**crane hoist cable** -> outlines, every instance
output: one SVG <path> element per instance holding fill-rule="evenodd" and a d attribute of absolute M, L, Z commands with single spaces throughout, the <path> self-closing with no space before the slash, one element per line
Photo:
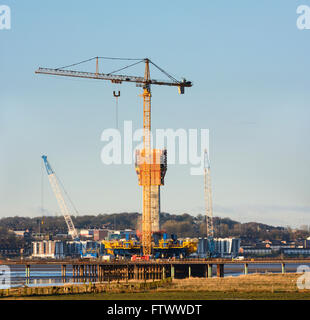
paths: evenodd
<path fill-rule="evenodd" d="M 116 101 L 116 129 L 118 129 L 118 99 L 120 96 L 120 91 L 116 92 L 117 91 L 113 91 L 113 96 L 115 97 Z"/>

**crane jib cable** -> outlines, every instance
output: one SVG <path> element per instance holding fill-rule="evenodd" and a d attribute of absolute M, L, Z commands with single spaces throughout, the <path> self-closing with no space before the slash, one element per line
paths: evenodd
<path fill-rule="evenodd" d="M 109 73 L 106 75 L 110 75 L 123 70 L 138 64 L 144 61 L 145 60 L 140 60 L 142 61 L 139 61 L 130 65 L 126 66 L 122 68 Z"/>
<path fill-rule="evenodd" d="M 72 206 L 76 214 L 79 215 L 79 213 L 75 205 L 67 192 L 64 186 L 64 185 L 60 179 L 56 174 L 54 171 L 55 176 L 62 188 L 64 192 Z"/>
<path fill-rule="evenodd" d="M 87 59 L 73 64 L 57 68 L 54 70 L 59 70 L 64 69 L 78 65 L 95 60 L 96 59 L 116 60 L 121 60 L 126 61 L 124 60 L 130 61 L 130 60 L 134 61 L 141 60 L 143 61 L 143 59 L 127 58 L 122 58 L 104 57 L 92 57 L 94 58 Z"/>

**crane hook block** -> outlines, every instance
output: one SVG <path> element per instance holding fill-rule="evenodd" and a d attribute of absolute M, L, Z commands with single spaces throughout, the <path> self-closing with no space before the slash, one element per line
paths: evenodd
<path fill-rule="evenodd" d="M 113 91 L 114 98 L 115 97 L 117 97 L 115 98 L 120 97 L 120 92 L 119 90 L 117 94 L 116 91 Z"/>

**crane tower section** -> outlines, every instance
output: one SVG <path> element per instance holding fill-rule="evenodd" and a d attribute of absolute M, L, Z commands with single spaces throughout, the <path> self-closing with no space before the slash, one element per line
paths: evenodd
<path fill-rule="evenodd" d="M 164 179 L 167 169 L 167 150 L 152 149 L 150 163 L 148 163 L 145 154 L 145 150 L 136 150 L 136 163 L 135 165 L 138 178 L 139 185 L 144 187 L 149 187 L 150 190 L 144 190 L 144 193 L 149 192 L 150 200 L 150 209 L 151 213 L 150 217 L 151 221 L 151 233 L 158 232 L 160 229 L 160 223 L 159 219 L 160 211 L 160 186 L 164 186 Z M 149 179 L 148 174 L 151 174 Z M 143 222 L 142 225 L 143 228 Z"/>

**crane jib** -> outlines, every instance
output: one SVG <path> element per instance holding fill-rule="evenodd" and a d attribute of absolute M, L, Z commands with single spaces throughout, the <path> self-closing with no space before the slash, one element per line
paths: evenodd
<path fill-rule="evenodd" d="M 181 87 L 192 87 L 192 82 L 184 80 L 179 82 L 174 82 L 159 80 L 151 79 L 146 82 L 144 77 L 133 76 L 121 75 L 116 75 L 100 73 L 95 73 L 79 71 L 67 70 L 54 69 L 46 68 L 40 68 L 34 72 L 37 74 L 43 74 L 52 75 L 63 76 L 93 79 L 104 80 L 108 80 L 114 82 L 129 82 L 145 84 L 159 85 L 163 85 Z"/>

